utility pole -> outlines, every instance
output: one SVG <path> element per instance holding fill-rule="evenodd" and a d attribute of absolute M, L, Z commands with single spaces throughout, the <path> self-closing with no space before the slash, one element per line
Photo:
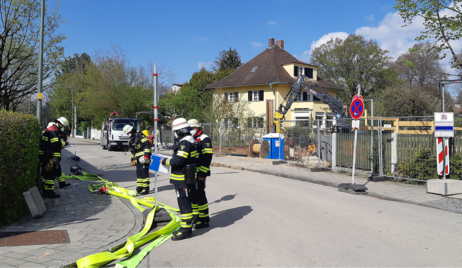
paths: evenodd
<path fill-rule="evenodd" d="M 41 13 L 40 32 L 39 53 L 38 74 L 38 83 L 37 104 L 37 116 L 40 126 L 41 124 L 41 119 L 42 97 L 42 82 L 43 76 L 42 78 L 43 72 L 43 46 L 44 24 L 44 18 L 45 0 L 42 0 L 41 5 Z"/>

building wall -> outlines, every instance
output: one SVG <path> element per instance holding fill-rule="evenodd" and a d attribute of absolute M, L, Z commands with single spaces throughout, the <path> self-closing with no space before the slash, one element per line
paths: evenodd
<path fill-rule="evenodd" d="M 214 89 L 214 94 L 218 94 L 224 97 L 224 93 L 234 92 L 238 92 L 239 98 L 243 98 L 244 100 L 248 100 L 248 91 L 255 91 L 264 90 L 264 101 L 249 101 L 249 108 L 253 111 L 256 116 L 262 115 L 263 117 L 266 113 L 266 100 L 270 99 L 273 100 L 274 109 L 277 109 L 291 88 L 291 85 L 285 84 L 273 84 L 272 88 L 268 85 L 249 86 L 232 88 Z M 294 110 L 295 108 L 310 109 L 309 118 L 314 119 L 317 112 L 331 113 L 328 105 L 318 101 L 295 101 L 287 113 L 285 117 L 288 120 L 295 120 L 296 115 Z M 332 90 L 326 90 L 336 98 L 337 92 Z M 303 111 L 298 114 L 307 112 Z"/>

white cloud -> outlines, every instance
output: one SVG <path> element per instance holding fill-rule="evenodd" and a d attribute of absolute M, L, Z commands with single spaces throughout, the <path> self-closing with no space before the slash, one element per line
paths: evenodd
<path fill-rule="evenodd" d="M 310 50 L 305 51 L 301 59 L 303 61 L 309 61 L 311 53 L 316 47 L 318 47 L 332 39 L 338 38 L 342 39 L 346 39 L 348 37 L 348 33 L 344 32 L 337 32 L 333 33 L 330 33 L 323 36 L 318 40 L 312 42 Z"/>
<path fill-rule="evenodd" d="M 255 42 L 251 42 L 251 46 L 254 48 L 260 47 L 263 45 L 261 43 L 257 42 L 253 41 Z"/>
<path fill-rule="evenodd" d="M 206 69 L 211 67 L 213 63 L 211 62 L 205 62 L 197 61 L 198 67 L 198 69 L 201 69 L 203 67 Z"/>
<path fill-rule="evenodd" d="M 396 13 L 388 13 L 378 25 L 377 27 L 370 27 L 366 26 L 356 29 L 355 34 L 360 34 L 367 40 L 374 39 L 382 49 L 390 51 L 388 55 L 392 57 L 392 60 L 396 60 L 400 54 L 408 51 L 416 43 L 415 38 L 419 36 L 425 29 L 423 24 L 424 20 L 420 17 L 416 17 L 413 19 L 413 23 L 405 27 L 401 27 L 404 23 L 403 19 Z M 325 43 L 331 39 L 338 37 L 344 39 L 349 35 L 344 32 L 333 32 L 323 36 L 318 40 L 312 42 L 310 49 L 304 52 L 300 60 L 309 61 L 311 52 L 317 47 Z M 455 73 L 456 71 L 450 68 L 449 62 L 452 57 L 450 51 L 443 51 L 447 54 L 446 58 L 441 61 L 441 63 L 448 73 Z M 460 52 L 462 48 L 462 40 L 450 42 L 455 52 Z M 365 18 L 373 18 L 372 15 Z M 435 41 L 433 40 L 424 40 L 427 41 Z"/>
<path fill-rule="evenodd" d="M 403 53 L 408 51 L 416 42 L 415 38 L 421 34 L 425 29 L 423 24 L 424 20 L 420 17 L 415 17 L 410 25 L 402 27 L 404 23 L 402 18 L 396 13 L 388 13 L 377 27 L 362 27 L 357 29 L 354 33 L 364 36 L 367 40 L 372 39 L 376 40 L 381 48 L 389 51 L 389 55 L 395 60 Z M 455 71 L 450 68 L 449 62 L 452 57 L 449 51 L 443 51 L 447 54 L 446 58 L 441 61 L 441 63 L 448 73 L 454 73 Z M 462 40 L 450 42 L 454 50 L 458 52 L 462 49 Z M 435 41 L 428 39 L 424 41 Z"/>
<path fill-rule="evenodd" d="M 266 25 L 279 25 L 274 21 L 270 21 L 266 23 L 268 24 Z"/>
<path fill-rule="evenodd" d="M 374 21 L 374 17 L 371 13 L 369 16 L 365 16 L 365 19 L 372 22 Z"/>

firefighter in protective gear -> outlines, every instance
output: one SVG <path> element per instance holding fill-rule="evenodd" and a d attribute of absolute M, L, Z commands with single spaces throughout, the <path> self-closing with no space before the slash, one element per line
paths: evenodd
<path fill-rule="evenodd" d="M 132 166 L 136 166 L 137 182 L 136 192 L 141 195 L 145 195 L 149 193 L 150 182 L 149 175 L 149 167 L 151 156 L 151 146 L 149 141 L 147 137 L 141 132 L 136 133 L 135 129 L 130 125 L 125 125 L 123 129 L 124 133 L 131 135 L 129 143 L 129 147 L 131 152 L 131 162 Z"/>
<path fill-rule="evenodd" d="M 190 198 L 192 203 L 193 213 L 193 224 L 195 229 L 200 229 L 209 227 L 210 218 L 209 217 L 208 203 L 205 192 L 206 184 L 206 179 L 210 174 L 210 165 L 213 157 L 212 144 L 210 137 L 203 133 L 203 131 L 197 119 L 191 119 L 187 122 L 193 129 L 193 137 L 195 138 L 198 145 L 198 156 L 196 160 L 197 174 L 197 181 L 194 187 L 190 188 Z"/>
<path fill-rule="evenodd" d="M 60 176 L 61 168 L 60 170 L 61 152 L 62 144 L 60 138 L 59 131 L 64 129 L 64 127 L 68 127 L 69 124 L 66 118 L 62 117 L 56 120 L 53 125 L 49 127 L 42 133 L 40 141 L 39 150 L 39 158 L 42 170 L 41 174 L 44 180 L 44 196 L 51 198 L 58 198 L 61 196 L 54 192 L 54 179 L 58 176 Z"/>
<path fill-rule="evenodd" d="M 60 188 L 71 186 L 71 184 L 70 183 L 66 183 L 65 180 L 64 176 L 62 173 L 61 165 L 59 163 L 58 171 L 57 169 L 56 173 L 59 174 L 58 179 L 57 178 Z M 67 144 L 68 146 L 69 142 L 67 139 L 67 135 L 63 132 L 65 131 L 58 130 L 59 136 L 59 140 L 61 144 L 61 151 Z M 47 129 L 51 127 L 56 123 L 53 122 L 49 122 L 48 126 L 47 124 Z M 45 180 L 42 174 L 41 176 L 42 184 L 42 188 L 45 184 Z M 46 130 L 46 129 L 42 131 L 40 140 L 41 138 L 41 141 Z M 41 153 L 40 149 L 38 153 Z"/>
<path fill-rule="evenodd" d="M 187 123 L 186 119 L 182 118 L 178 118 L 173 121 L 172 125 L 172 129 L 176 138 L 179 139 L 179 143 L 174 148 L 174 153 L 172 158 L 165 158 L 160 161 L 162 165 L 171 166 L 170 183 L 174 184 L 181 216 L 181 222 L 179 230 L 174 232 L 172 238 L 175 241 L 184 239 L 188 237 L 192 234 L 192 208 L 190 199 L 188 197 L 189 188 L 194 187 L 197 176 L 197 173 L 195 164 L 197 156 L 197 145 L 190 133 L 192 129 Z"/>

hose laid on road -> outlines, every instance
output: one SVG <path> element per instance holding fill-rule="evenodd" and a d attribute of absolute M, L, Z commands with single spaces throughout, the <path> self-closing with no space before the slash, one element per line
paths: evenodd
<path fill-rule="evenodd" d="M 136 199 L 133 192 L 121 187 L 116 184 L 91 173 L 82 172 L 82 175 L 63 175 L 65 179 L 77 179 L 85 181 L 93 181 L 99 183 L 95 185 L 89 184 L 89 190 L 94 193 L 97 192 L 102 192 L 130 200 L 133 205 L 143 213 L 144 209 L 138 205 L 142 205 L 153 209 L 148 215 L 144 228 L 138 233 L 127 238 L 126 244 L 121 248 L 113 252 L 107 251 L 87 256 L 76 261 L 78 268 L 90 268 L 102 266 L 112 261 L 124 258 L 130 258 L 116 263 L 116 268 L 135 268 L 149 252 L 167 240 L 172 236 L 172 232 L 176 230 L 180 227 L 180 218 L 172 212 L 180 212 L 178 209 L 159 203 L 156 208 L 154 198 L 150 198 Z M 148 234 L 154 222 L 155 213 L 163 207 L 170 216 L 171 220 L 167 225 L 156 231 Z M 151 241 L 154 240 L 153 242 L 139 253 L 132 256 L 134 249 L 139 247 Z"/>

